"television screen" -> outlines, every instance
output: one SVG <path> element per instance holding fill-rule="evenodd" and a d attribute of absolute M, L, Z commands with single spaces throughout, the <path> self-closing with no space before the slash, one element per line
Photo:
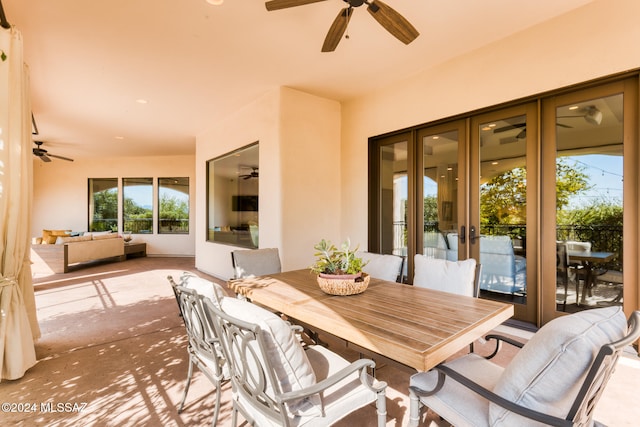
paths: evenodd
<path fill-rule="evenodd" d="M 232 211 L 258 211 L 258 195 L 233 195 L 232 198 Z"/>

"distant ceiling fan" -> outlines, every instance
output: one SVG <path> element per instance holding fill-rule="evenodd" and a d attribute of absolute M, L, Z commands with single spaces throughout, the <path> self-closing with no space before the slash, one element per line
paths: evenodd
<path fill-rule="evenodd" d="M 586 122 L 596 126 L 601 124 L 603 116 L 602 112 L 594 105 L 592 105 L 582 109 L 583 114 L 563 116 L 558 116 L 558 118 L 583 118 Z"/>
<path fill-rule="evenodd" d="M 420 33 L 402 15 L 386 4 L 379 0 L 342 0 L 349 5 L 340 11 L 330 28 L 327 34 L 322 47 L 322 52 L 333 52 L 342 38 L 346 30 L 354 8 L 366 4 L 368 11 L 374 18 L 381 25 L 394 36 L 405 44 L 411 43 Z M 265 3 L 266 9 L 270 11 L 299 6 L 327 0 L 270 0 Z"/>
<path fill-rule="evenodd" d="M 251 167 L 252 171 L 250 173 L 237 176 L 240 178 L 244 178 L 242 179 L 246 180 L 254 178 L 259 178 L 259 171 L 258 167 Z"/>
<path fill-rule="evenodd" d="M 34 141 L 37 147 L 33 147 L 33 154 L 38 157 L 44 162 L 51 162 L 51 158 L 55 158 L 68 161 L 73 161 L 73 159 L 61 156 L 55 155 L 50 153 L 46 150 L 41 147 L 43 143 L 42 141 Z"/>
<path fill-rule="evenodd" d="M 518 139 L 522 139 L 526 138 L 526 123 L 513 123 L 515 124 L 510 124 L 493 130 L 493 134 L 505 132 L 515 129 L 520 129 L 520 132 L 514 137 Z M 566 128 L 574 128 L 572 126 L 557 122 L 555 126 Z"/>

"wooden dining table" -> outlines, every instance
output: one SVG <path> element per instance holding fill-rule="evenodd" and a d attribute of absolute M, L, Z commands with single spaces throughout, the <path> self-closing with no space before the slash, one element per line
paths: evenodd
<path fill-rule="evenodd" d="M 281 313 L 316 330 L 322 331 L 419 371 L 427 371 L 470 344 L 514 315 L 513 305 L 499 302 L 469 297 L 371 278 L 368 288 L 361 295 L 337 296 L 324 293 L 318 286 L 315 275 L 305 269 L 252 278 L 239 279 L 227 282 L 232 290 L 254 302 Z"/>

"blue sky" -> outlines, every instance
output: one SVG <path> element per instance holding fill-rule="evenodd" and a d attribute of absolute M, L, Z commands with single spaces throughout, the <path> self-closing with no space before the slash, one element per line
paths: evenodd
<path fill-rule="evenodd" d="M 569 165 L 574 165 L 581 168 L 588 176 L 589 185 L 593 188 L 581 195 L 573 197 L 570 202 L 572 207 L 577 207 L 586 205 L 590 205 L 593 200 L 604 200 L 622 204 L 623 193 L 622 170 L 623 156 L 617 155 L 583 155 L 564 158 Z M 428 193 L 435 194 L 436 186 L 434 182 L 429 178 L 425 178 L 424 185 Z M 399 180 L 401 184 L 400 188 L 402 200 L 407 198 L 407 179 L 406 176 Z"/>
<path fill-rule="evenodd" d="M 585 156 L 566 157 L 570 165 L 572 162 L 578 166 L 584 168 L 583 172 L 589 176 L 589 183 L 593 188 L 582 195 L 573 197 L 571 201 L 572 206 L 579 206 L 588 205 L 594 200 L 605 200 L 622 204 L 623 192 L 622 172 L 623 170 L 623 156 L 615 155 L 583 155 Z"/>

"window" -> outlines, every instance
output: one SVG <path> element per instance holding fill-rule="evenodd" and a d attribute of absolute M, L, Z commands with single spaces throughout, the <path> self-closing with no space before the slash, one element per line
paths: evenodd
<path fill-rule="evenodd" d="M 259 157 L 258 142 L 250 145 L 207 162 L 207 241 L 251 248 L 258 248 L 259 188 Z"/>
<path fill-rule="evenodd" d="M 153 230 L 153 178 L 123 178 L 123 231 L 135 234 L 151 234 Z"/>
<path fill-rule="evenodd" d="M 90 178 L 88 183 L 89 189 L 89 231 L 117 231 L 118 227 L 118 182 L 117 178 Z"/>
<path fill-rule="evenodd" d="M 158 234 L 189 234 L 189 177 L 182 178 L 158 178 Z"/>

